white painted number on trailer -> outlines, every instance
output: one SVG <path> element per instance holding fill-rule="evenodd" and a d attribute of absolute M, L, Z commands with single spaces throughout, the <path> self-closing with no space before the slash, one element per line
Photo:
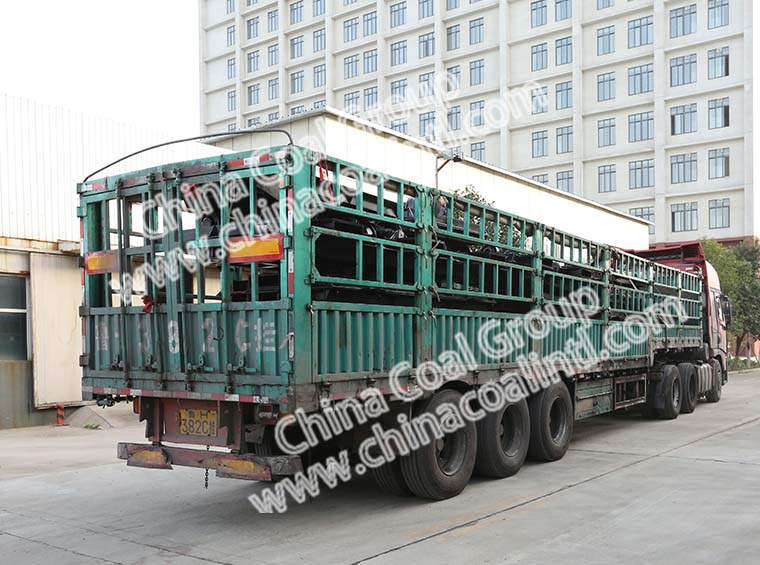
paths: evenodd
<path fill-rule="evenodd" d="M 170 353 L 174 354 L 179 353 L 180 347 L 179 333 L 179 329 L 178 322 L 171 319 L 167 324 L 168 344 L 168 348 Z"/>

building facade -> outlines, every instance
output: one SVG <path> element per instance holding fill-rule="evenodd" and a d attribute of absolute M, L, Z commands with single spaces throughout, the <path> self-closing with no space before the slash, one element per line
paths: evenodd
<path fill-rule="evenodd" d="M 544 183 L 589 198 L 652 221 L 651 244 L 709 238 L 730 242 L 760 234 L 760 203 L 755 202 L 752 186 L 752 1 L 748 0 L 435 0 L 200 0 L 202 131 L 215 132 L 253 126 L 326 105 L 350 111 L 404 133 L 424 137 Z"/>

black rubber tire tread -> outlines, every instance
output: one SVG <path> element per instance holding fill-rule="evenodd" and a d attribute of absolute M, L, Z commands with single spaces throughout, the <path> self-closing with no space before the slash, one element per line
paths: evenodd
<path fill-rule="evenodd" d="M 709 361 L 713 372 L 713 379 L 712 388 L 706 393 L 705 398 L 707 402 L 716 403 L 720 401 L 722 395 L 723 377 L 723 370 L 719 360 L 714 358 Z"/>
<path fill-rule="evenodd" d="M 660 419 L 672 420 L 677 418 L 680 412 L 681 404 L 681 400 L 675 405 L 672 400 L 672 393 L 673 387 L 677 382 L 681 389 L 680 399 L 683 399 L 683 389 L 678 368 L 674 365 L 665 365 L 663 368 L 663 375 L 658 388 L 658 393 L 659 399 L 663 404 L 663 408 L 657 412 Z"/>
<path fill-rule="evenodd" d="M 573 431 L 574 423 L 574 406 L 567 387 L 564 382 L 559 381 L 542 390 L 529 398 L 528 403 L 530 415 L 530 441 L 528 454 L 532 459 L 547 462 L 559 460 L 564 456 L 569 446 Z M 555 400 L 559 400 L 565 403 L 566 427 L 559 443 L 552 439 L 550 429 L 550 410 Z"/>
<path fill-rule="evenodd" d="M 398 457 L 392 461 L 371 470 L 371 474 L 374 480 L 381 491 L 387 494 L 404 497 L 413 495 L 405 481 L 401 469 L 401 459 Z"/>
<path fill-rule="evenodd" d="M 681 382 L 681 401 L 680 414 L 692 414 L 696 408 L 699 395 L 699 384 L 697 380 L 697 372 L 695 367 L 692 363 L 684 362 L 677 365 Z"/>
<path fill-rule="evenodd" d="M 475 464 L 477 445 L 477 428 L 474 422 L 464 419 L 466 425 L 464 429 L 466 436 L 466 451 L 460 471 L 455 475 L 446 475 L 438 467 L 435 441 L 420 447 L 401 459 L 401 467 L 403 476 L 408 487 L 416 496 L 433 500 L 444 500 L 455 496 L 462 492 L 470 480 Z M 451 403 L 458 406 L 461 396 L 459 392 L 447 389 L 438 392 L 430 399 L 421 403 L 415 407 L 414 417 L 427 411 L 433 412 L 437 406 L 447 403 Z"/>
<path fill-rule="evenodd" d="M 505 478 L 516 474 L 522 466 L 526 458 L 530 442 L 530 415 L 527 402 L 524 398 L 518 402 L 506 405 L 499 412 L 488 412 L 486 416 L 478 422 L 478 443 L 475 467 L 478 473 L 483 476 L 493 478 Z M 506 410 L 511 407 L 515 408 L 521 428 L 519 437 L 515 438 L 517 450 L 515 454 L 510 456 L 503 451 L 499 432 L 502 418 Z"/>

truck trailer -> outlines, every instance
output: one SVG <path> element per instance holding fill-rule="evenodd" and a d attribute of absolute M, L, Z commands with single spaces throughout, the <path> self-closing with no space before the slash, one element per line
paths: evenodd
<path fill-rule="evenodd" d="M 245 132 L 248 139 L 266 136 L 265 146 L 80 183 L 82 242 L 83 397 L 105 406 L 129 400 L 146 427 L 146 443 L 119 443 L 117 453 L 130 466 L 170 470 L 174 465 L 214 470 L 219 477 L 276 482 L 305 471 L 309 465 L 340 449 L 358 458 L 362 444 L 380 429 L 388 430 L 467 401 L 467 414 L 477 412 L 487 397 L 475 395 L 513 379 L 522 383 L 525 396 L 510 400 L 413 449 L 396 448 L 371 474 L 383 491 L 438 500 L 460 494 L 474 472 L 498 479 L 517 473 L 527 456 L 542 461 L 559 460 L 569 447 L 574 421 L 619 410 L 641 410 L 646 417 L 669 419 L 694 411 L 699 399 L 716 403 L 727 380 L 726 333 L 732 309 L 698 242 L 638 252 L 570 232 L 542 221 L 543 208 L 531 216 L 510 211 L 508 196 L 499 207 L 333 155 L 312 144 L 271 143 L 282 131 Z M 310 434 L 299 425 L 310 416 L 334 414 L 338 404 L 349 402 L 354 409 L 348 426 L 318 445 L 303 441 Z M 453 352 L 466 359 L 462 369 L 435 381 L 433 366 Z M 366 419 L 356 416 L 357 405 L 379 396 L 387 410 Z M 493 352 L 482 340 L 510 328 L 513 345 Z M 564 308 L 576 295 L 597 305 L 580 316 Z M 618 213 L 589 205 L 599 224 Z M 559 194 L 556 202 L 584 203 Z M 568 354 L 567 343 L 586 343 Z M 239 135 L 222 142 L 233 149 Z"/>

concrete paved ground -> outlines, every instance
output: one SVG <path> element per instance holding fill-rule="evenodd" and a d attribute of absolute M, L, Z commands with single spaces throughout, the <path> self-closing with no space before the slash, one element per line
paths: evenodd
<path fill-rule="evenodd" d="M 570 452 L 559 463 L 526 465 L 517 476 L 500 481 L 474 479 L 460 497 L 438 503 L 382 496 L 369 480 L 361 480 L 328 493 L 283 515 L 259 515 L 247 501 L 247 496 L 261 488 L 260 484 L 212 478 L 208 492 L 203 489 L 203 471 L 179 468 L 173 471 L 133 470 L 114 458 L 116 441 L 140 441 L 143 431 L 137 426 L 101 430 L 40 428 L 0 432 L 0 560 L 6 563 L 289 563 L 293 562 L 450 563 L 508 562 L 513 563 L 760 563 L 760 375 L 760 371 L 733 376 L 719 405 L 701 403 L 694 414 L 681 416 L 675 421 L 646 421 L 635 415 L 603 417 L 578 424 Z"/>

